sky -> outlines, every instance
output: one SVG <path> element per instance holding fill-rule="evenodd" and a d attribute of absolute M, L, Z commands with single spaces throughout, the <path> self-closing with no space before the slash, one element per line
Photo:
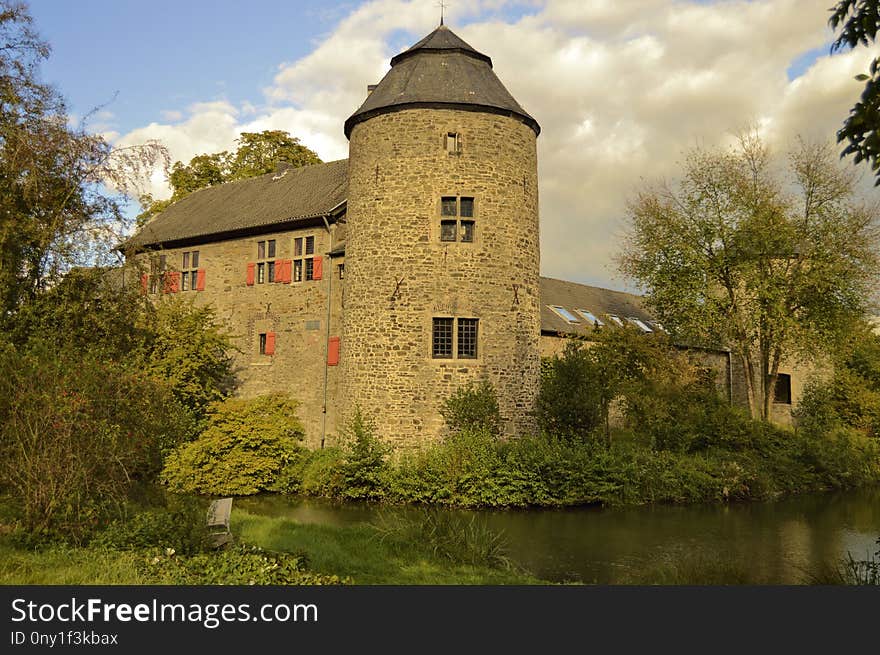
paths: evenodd
<path fill-rule="evenodd" d="M 863 48 L 830 56 L 829 0 L 447 0 L 445 23 L 474 48 L 491 56 L 497 76 L 543 129 L 538 140 L 542 275 L 618 289 L 632 287 L 616 270 L 614 260 L 626 228 L 626 204 L 645 184 L 674 179 L 689 148 L 729 147 L 736 131 L 754 124 L 769 144 L 784 153 L 795 137 L 830 142 L 862 90 L 854 75 L 866 71 L 878 48 Z M 175 160 L 187 161 L 196 154 L 232 149 L 241 131 L 288 130 L 327 161 L 347 157 L 348 145 L 341 126 L 365 99 L 367 85 L 378 82 L 389 68 L 389 59 L 437 27 L 440 9 L 437 0 L 372 0 L 364 2 L 321 2 L 166 0 L 29 0 L 36 28 L 54 49 L 41 74 L 68 99 L 72 117 L 119 146 L 160 140 Z M 157 199 L 171 195 L 162 171 L 156 171 L 146 187 Z M 865 175 L 865 194 L 876 194 Z"/>

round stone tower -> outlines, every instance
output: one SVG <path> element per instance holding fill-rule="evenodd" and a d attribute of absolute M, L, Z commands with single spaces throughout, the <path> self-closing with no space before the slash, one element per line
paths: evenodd
<path fill-rule="evenodd" d="M 439 438 L 445 427 L 439 410 L 446 398 L 470 381 L 488 380 L 495 386 L 507 435 L 531 431 L 539 378 L 539 231 L 536 140 L 540 126 L 513 98 L 494 74 L 490 57 L 478 52 L 442 25 L 423 40 L 391 59 L 391 69 L 344 125 L 350 146 L 342 352 L 341 415 L 349 417 L 357 406 L 375 420 L 383 439 L 401 449 Z"/>

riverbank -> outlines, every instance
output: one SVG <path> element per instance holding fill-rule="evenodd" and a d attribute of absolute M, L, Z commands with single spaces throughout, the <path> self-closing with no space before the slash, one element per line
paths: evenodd
<path fill-rule="evenodd" d="M 653 504 L 696 504 L 771 500 L 786 496 L 814 492 L 865 487 L 880 484 L 880 444 L 875 440 L 850 432 L 819 436 L 752 423 L 748 432 L 718 432 L 724 437 L 710 436 L 698 450 L 684 451 L 653 449 L 626 432 L 617 433 L 611 449 L 592 442 L 560 440 L 541 435 L 501 441 L 479 432 L 461 432 L 424 450 L 384 461 L 377 451 L 368 456 L 342 447 L 296 453 L 275 486 L 274 491 L 339 499 L 466 508 L 577 507 L 587 505 L 614 507 Z"/>
<path fill-rule="evenodd" d="M 420 532 L 431 528 L 423 524 L 389 525 L 383 529 L 364 524 L 344 527 L 302 524 L 288 520 L 256 515 L 236 509 L 231 526 L 237 546 L 224 552 L 177 553 L 166 547 L 123 549 L 95 546 L 48 545 L 35 548 L 21 547 L 9 533 L 0 535 L 0 585 L 87 585 L 220 584 L 337 584 L 447 585 L 542 584 L 506 558 L 502 545 L 491 535 L 469 530 L 466 523 L 451 525 L 445 538 L 434 527 L 436 539 L 424 539 Z"/>

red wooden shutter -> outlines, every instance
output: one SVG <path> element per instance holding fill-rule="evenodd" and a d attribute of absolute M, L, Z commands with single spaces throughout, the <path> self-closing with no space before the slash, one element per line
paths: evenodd
<path fill-rule="evenodd" d="M 316 256 L 313 261 L 313 280 L 322 280 L 322 268 L 323 270 L 322 261 L 322 257 Z"/>
<path fill-rule="evenodd" d="M 199 291 L 205 291 L 205 269 L 198 269 L 197 273 L 197 277 L 196 290 Z"/>
<path fill-rule="evenodd" d="M 339 361 L 340 341 L 340 337 L 330 337 L 328 344 L 328 359 L 327 364 L 330 366 L 334 366 L 338 365 Z"/>
<path fill-rule="evenodd" d="M 265 355 L 274 355 L 275 351 L 275 332 L 267 332 L 266 334 Z"/>
<path fill-rule="evenodd" d="M 148 290 L 149 278 L 148 274 L 142 274 L 140 280 L 142 294 L 147 294 Z"/>
<path fill-rule="evenodd" d="M 275 260 L 274 273 L 274 283 L 282 283 L 284 276 L 284 260 L 277 259 Z"/>
<path fill-rule="evenodd" d="M 290 284 L 292 281 L 292 260 L 288 259 L 284 261 L 284 273 L 285 271 L 284 283 Z"/>
<path fill-rule="evenodd" d="M 255 263 L 247 263 L 246 286 L 253 286 L 255 278 Z"/>
<path fill-rule="evenodd" d="M 181 273 L 176 271 L 170 273 L 170 293 L 178 293 L 180 290 Z"/>

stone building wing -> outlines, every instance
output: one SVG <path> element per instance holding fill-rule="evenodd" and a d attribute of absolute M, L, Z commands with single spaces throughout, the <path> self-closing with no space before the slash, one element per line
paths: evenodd
<path fill-rule="evenodd" d="M 632 294 L 550 278 L 540 277 L 541 318 L 541 332 L 547 334 L 573 334 L 587 336 L 593 331 L 593 324 L 577 310 L 586 310 L 605 323 L 609 323 L 609 315 L 617 316 L 623 321 L 634 318 L 646 323 L 650 327 L 654 319 L 644 308 L 642 297 Z M 574 316 L 578 321 L 574 323 L 565 319 L 552 309 L 553 306 L 562 307 Z"/>
<path fill-rule="evenodd" d="M 494 73 L 490 58 L 474 49 L 442 24 L 429 35 L 391 60 L 391 69 L 380 82 L 357 111 L 344 124 L 345 135 L 349 138 L 355 125 L 377 115 L 410 108 L 451 108 L 495 113 L 513 117 L 525 123 L 538 134 L 541 130 L 536 120 L 526 112 L 512 96 Z"/>
<path fill-rule="evenodd" d="M 166 247 L 228 236 L 236 236 L 259 230 L 291 228 L 310 219 L 328 215 L 345 201 L 347 193 L 347 159 L 334 162 L 284 169 L 278 172 L 217 185 L 194 192 L 171 205 L 149 222 L 124 245 L 130 249 L 161 245 Z"/>

